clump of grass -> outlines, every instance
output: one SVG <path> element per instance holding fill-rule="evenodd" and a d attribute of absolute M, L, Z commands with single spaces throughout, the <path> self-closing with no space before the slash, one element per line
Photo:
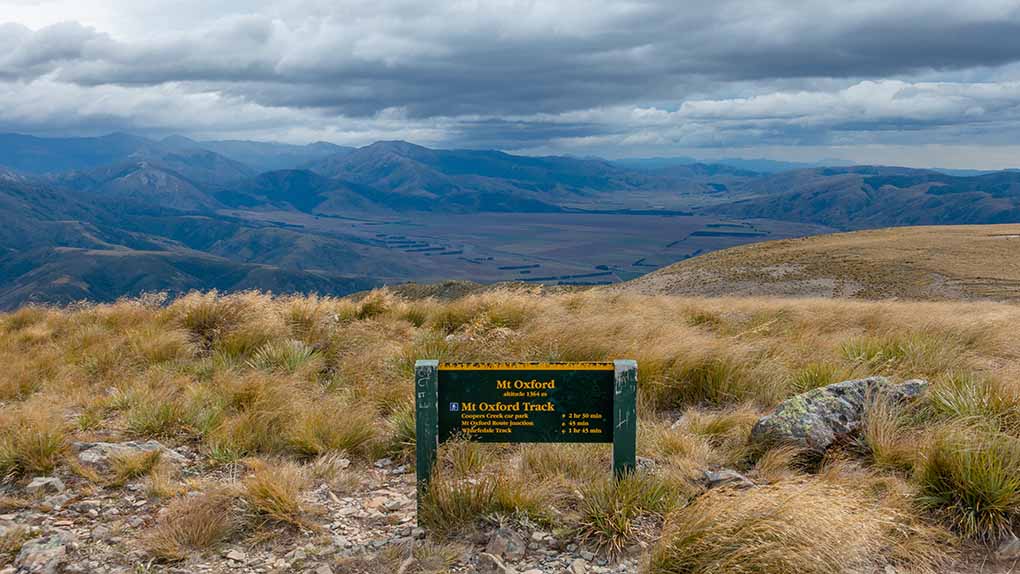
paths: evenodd
<path fill-rule="evenodd" d="M 142 328 L 133 330 L 127 334 L 127 344 L 133 354 L 147 365 L 153 365 L 188 358 L 192 353 L 191 343 L 188 338 L 187 332 L 170 328 L 165 325 L 148 325 Z"/>
<path fill-rule="evenodd" d="M 181 405 L 171 389 L 156 390 L 150 389 L 143 389 L 129 393 L 129 405 L 125 414 L 126 429 L 133 435 L 144 437 L 163 437 L 171 435 L 181 427 L 183 414 Z"/>
<path fill-rule="evenodd" d="M 344 452 L 361 455 L 370 453 L 379 433 L 376 410 L 365 404 L 344 404 L 334 400 L 316 405 L 310 405 L 298 413 L 291 427 L 289 441 L 293 449 L 304 456 L 316 456 L 331 452 Z"/>
<path fill-rule="evenodd" d="M 307 484 L 307 480 L 300 467 L 290 463 L 282 462 L 273 463 L 261 460 L 255 460 L 250 463 L 252 473 L 242 481 L 242 496 L 252 510 L 255 517 L 265 522 L 273 522 L 287 524 L 299 527 L 309 527 L 310 523 L 305 516 L 305 510 L 300 499 L 301 493 Z"/>
<path fill-rule="evenodd" d="M 392 412 L 387 421 L 388 431 L 388 442 L 387 453 L 409 458 L 415 450 L 416 442 L 416 428 L 415 405 L 410 402 L 399 406 Z"/>
<path fill-rule="evenodd" d="M 239 526 L 232 510 L 235 497 L 233 493 L 225 489 L 217 489 L 193 496 L 186 496 L 173 501 L 161 515 L 156 525 L 143 535 L 142 544 L 149 554 L 160 560 L 173 562 L 184 560 L 197 551 L 206 550 L 227 539 Z"/>
<path fill-rule="evenodd" d="M 593 545 L 611 555 L 617 554 L 627 545 L 635 540 L 638 534 L 636 520 L 639 516 L 648 514 L 660 517 L 680 503 L 675 491 L 657 477 L 647 473 L 634 473 L 617 480 L 597 481 L 585 491 L 580 503 L 580 517 L 576 535 L 580 540 Z"/>
<path fill-rule="evenodd" d="M 419 502 L 421 522 L 440 538 L 471 529 L 480 519 L 497 515 L 512 516 L 522 516 L 540 524 L 549 524 L 554 514 L 553 503 L 558 496 L 555 483 L 521 479 L 510 475 L 485 474 L 468 478 L 459 478 L 445 470 L 437 470 L 430 481 L 427 493 Z"/>
<path fill-rule="evenodd" d="M 189 332 L 201 346 L 207 349 L 211 347 L 214 340 L 238 325 L 246 314 L 242 295 L 222 296 L 214 290 L 206 293 L 191 293 L 175 301 L 170 307 L 170 311 L 176 314 L 180 325 Z"/>
<path fill-rule="evenodd" d="M 926 396 L 926 406 L 929 414 L 937 419 L 947 420 L 977 418 L 991 420 L 1003 430 L 1020 431 L 1020 386 L 1007 384 L 1000 380 L 968 373 L 951 372 L 935 381 Z"/>
<path fill-rule="evenodd" d="M 791 380 L 791 389 L 796 393 L 801 393 L 838 382 L 849 377 L 849 373 L 832 363 L 826 362 L 816 362 L 808 364 L 796 371 Z"/>
<path fill-rule="evenodd" d="M 760 454 L 755 462 L 753 469 L 753 476 L 759 482 L 773 483 L 794 478 L 803 464 L 804 454 L 802 450 L 788 445 L 782 445 L 771 448 Z"/>
<path fill-rule="evenodd" d="M 670 384 L 673 390 L 677 406 L 695 406 L 700 405 L 717 406 L 739 402 L 755 397 L 759 390 L 748 376 L 748 371 L 744 363 L 726 355 L 701 357 L 688 362 L 681 362 L 675 367 Z"/>
<path fill-rule="evenodd" d="M 35 535 L 31 529 L 21 526 L 16 526 L 5 529 L 0 535 L 0 566 L 6 566 L 12 564 L 19 553 L 23 545 Z"/>
<path fill-rule="evenodd" d="M 610 464 L 608 449 L 597 446 L 578 444 L 563 445 L 551 444 L 533 444 L 521 450 L 520 474 L 541 480 L 552 479 L 562 479 L 584 483 L 590 482 L 601 478 Z"/>
<path fill-rule="evenodd" d="M 67 442 L 64 424 L 56 414 L 41 404 L 25 405 L 7 417 L 0 418 L 0 476 L 14 474 L 38 475 L 51 473 L 63 457 Z"/>
<path fill-rule="evenodd" d="M 736 492 L 723 490 L 711 491 L 671 516 L 663 536 L 653 550 L 649 571 L 656 574 L 673 574 L 707 572 L 724 572 L 735 574 L 835 574 L 855 572 L 877 563 L 883 541 L 883 518 L 856 497 L 840 488 L 815 485 L 784 484 Z"/>
<path fill-rule="evenodd" d="M 844 342 L 841 348 L 844 358 L 853 365 L 876 373 L 883 372 L 902 372 L 917 376 L 929 376 L 941 374 L 965 364 L 959 351 L 961 343 L 952 336 L 929 329 L 923 329 L 905 334 L 887 334 L 856 336 Z"/>
<path fill-rule="evenodd" d="M 306 373 L 317 373 L 322 367 L 322 356 L 311 347 L 301 341 L 293 339 L 285 339 L 278 341 L 270 341 L 255 351 L 248 363 L 252 368 L 271 372 L 296 373 L 300 371 Z"/>
<path fill-rule="evenodd" d="M 108 484 L 115 486 L 122 486 L 131 480 L 148 474 L 156 468 L 161 461 L 162 451 L 156 450 L 127 454 L 117 455 L 111 459 L 111 468 L 113 475 Z"/>
<path fill-rule="evenodd" d="M 955 530 L 965 536 L 982 540 L 994 540 L 1007 534 L 1020 515 L 1020 443 L 1020 439 L 992 430 L 977 428 L 950 428 L 939 432 L 923 453 L 916 478 L 920 491 L 919 501 L 926 507 L 934 511 Z"/>
<path fill-rule="evenodd" d="M 392 293 L 385 289 L 376 289 L 367 294 L 360 302 L 354 315 L 358 320 L 370 319 L 382 315 L 396 306 L 396 298 Z"/>
<path fill-rule="evenodd" d="M 921 446 L 919 438 L 907 424 L 907 418 L 901 407 L 897 405 L 881 392 L 875 396 L 870 397 L 865 409 L 862 433 L 862 441 L 868 452 L 873 463 L 877 466 L 890 469 L 907 471 L 912 469 Z"/>
<path fill-rule="evenodd" d="M 485 466 L 487 458 L 484 448 L 481 444 L 467 440 L 450 440 L 444 444 L 441 450 L 442 456 L 451 469 L 454 476 L 467 477 L 476 473 Z"/>

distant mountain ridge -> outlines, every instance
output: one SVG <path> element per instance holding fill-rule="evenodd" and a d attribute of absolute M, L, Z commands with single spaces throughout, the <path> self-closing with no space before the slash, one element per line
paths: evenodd
<path fill-rule="evenodd" d="M 548 279 L 585 282 L 626 279 L 680 258 L 695 258 L 706 250 L 767 237 L 770 229 L 858 229 L 905 225 L 1020 223 L 1020 172 L 1006 171 L 963 177 L 937 171 L 875 166 L 837 166 L 768 173 L 733 165 L 656 160 L 636 167 L 596 158 L 518 156 L 495 150 L 437 150 L 401 141 L 382 141 L 356 149 L 319 142 L 308 146 L 244 141 L 201 142 L 178 136 L 154 140 L 123 133 L 91 138 L 46 138 L 0 133 L 0 309 L 31 301 L 67 302 L 80 298 L 107 300 L 162 286 L 169 290 L 258 287 L 271 290 L 340 292 L 423 277 L 440 261 L 460 279 L 474 279 L 474 269 L 487 265 L 517 279 L 539 282 Z M 619 249 L 632 258 L 624 265 L 576 269 L 575 251 L 554 248 L 512 253 L 528 260 L 492 264 L 493 252 L 472 252 L 470 218 L 479 213 L 494 214 L 502 243 L 533 232 L 510 215 L 525 214 L 545 227 L 571 233 L 570 215 L 600 218 L 594 251 Z M 662 250 L 652 263 L 624 235 L 616 236 L 613 217 L 652 213 L 657 219 L 695 213 L 656 249 Z M 446 216 L 468 217 L 467 229 L 438 226 L 439 231 L 408 237 L 423 218 L 441 222 Z M 545 275 L 538 250 L 575 268 Z"/>
<path fill-rule="evenodd" d="M 704 212 L 736 218 L 766 218 L 809 222 L 845 229 L 857 229 L 911 225 L 934 225 L 1020 222 L 1020 172 L 1004 171 L 979 176 L 959 177 L 929 170 L 889 167 L 857 166 L 845 168 L 824 168 L 787 172 L 758 179 L 747 184 L 745 188 L 749 198 L 707 208 Z"/>

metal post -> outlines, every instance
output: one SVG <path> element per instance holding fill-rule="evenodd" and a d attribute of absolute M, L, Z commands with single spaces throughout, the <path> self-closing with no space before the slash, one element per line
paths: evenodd
<path fill-rule="evenodd" d="M 427 490 L 438 448 L 438 360 L 417 360 L 415 366 L 416 430 L 416 479 L 420 519 L 420 504 Z"/>
<path fill-rule="evenodd" d="M 637 423 L 636 397 L 637 393 L 637 365 L 635 360 L 616 360 L 614 364 L 615 370 L 614 397 L 613 466 L 614 477 L 619 478 L 634 471 L 636 466 L 636 445 Z"/>

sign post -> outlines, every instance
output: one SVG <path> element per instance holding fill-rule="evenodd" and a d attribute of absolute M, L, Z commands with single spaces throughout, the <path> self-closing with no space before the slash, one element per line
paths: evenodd
<path fill-rule="evenodd" d="M 432 360 L 418 360 L 415 367 L 417 488 L 419 499 L 426 494 L 439 444 L 456 435 L 475 441 L 501 443 L 613 443 L 613 472 L 618 477 L 635 470 L 637 417 L 636 408 L 637 366 L 635 361 L 552 363 L 442 363 Z"/>

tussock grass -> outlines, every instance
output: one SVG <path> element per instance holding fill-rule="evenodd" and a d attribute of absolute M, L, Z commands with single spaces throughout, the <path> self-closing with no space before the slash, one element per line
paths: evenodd
<path fill-rule="evenodd" d="M 5 411 L 0 414 L 0 476 L 16 474 L 33 475 L 49 474 L 58 465 L 66 450 L 67 440 L 66 430 L 63 421 L 42 403 L 23 404 L 13 412 Z"/>
<path fill-rule="evenodd" d="M 923 446 L 923 437 L 919 436 L 917 430 L 909 426 L 907 414 L 885 396 L 880 394 L 870 398 L 865 411 L 862 438 L 874 464 L 880 467 L 896 470 L 909 471 L 914 467 L 918 454 Z"/>
<path fill-rule="evenodd" d="M 550 524 L 554 518 L 556 504 L 563 495 L 560 483 L 556 481 L 531 479 L 514 474 L 496 474 L 486 473 L 479 476 L 464 478 L 457 477 L 455 473 L 441 469 L 434 474 L 424 499 L 419 501 L 421 522 L 440 538 L 471 530 L 478 525 L 480 519 L 502 516 L 509 517 L 524 517 L 533 523 Z"/>
<path fill-rule="evenodd" d="M 920 488 L 920 502 L 937 513 L 950 526 L 967 537 L 993 541 L 1007 535 L 1020 516 L 1020 444 L 1020 440 L 995 430 L 977 427 L 950 427 L 940 431 L 925 451 L 919 465 L 917 480 Z"/>
<path fill-rule="evenodd" d="M 927 408 L 933 417 L 944 420 L 977 419 L 994 421 L 1002 430 L 1020 433 L 1020 383 L 1007 383 L 1000 380 L 972 373 L 948 372 L 937 380 L 927 397 Z"/>
<path fill-rule="evenodd" d="M 185 496 L 172 501 L 154 526 L 143 535 L 142 544 L 149 554 L 160 560 L 171 562 L 184 560 L 194 553 L 208 549 L 225 540 L 240 526 L 232 509 L 236 495 L 225 489 L 217 489 L 193 496 Z"/>
<path fill-rule="evenodd" d="M 290 442 L 293 448 L 297 453 L 308 456 L 316 456 L 332 452 L 345 452 L 354 455 L 367 455 L 372 452 L 374 444 L 378 439 L 380 431 L 378 424 L 379 415 L 371 405 L 351 405 L 335 400 L 325 399 L 324 404 L 314 405 L 310 404 L 299 410 L 291 431 Z"/>
<path fill-rule="evenodd" d="M 158 450 L 116 456 L 111 459 L 111 467 L 113 475 L 109 482 L 112 486 L 120 486 L 131 480 L 151 473 L 161 462 L 162 451 Z"/>
<path fill-rule="evenodd" d="M 580 515 L 577 538 L 611 555 L 617 554 L 638 537 L 639 529 L 635 520 L 642 516 L 661 517 L 687 500 L 662 477 L 644 473 L 635 473 L 616 480 L 600 480 L 587 489 L 580 502 Z"/>
<path fill-rule="evenodd" d="M 301 501 L 301 492 L 307 485 L 307 479 L 300 467 L 291 463 L 281 462 L 270 462 L 262 460 L 251 460 L 250 465 L 252 473 L 242 481 L 242 496 L 249 505 L 255 517 L 264 521 L 287 524 L 299 527 L 308 527 L 310 524 L 305 516 L 306 511 Z"/>
<path fill-rule="evenodd" d="M 931 572 L 945 557 L 940 554 L 911 554 L 898 536 L 896 526 L 901 517 L 891 509 L 877 507 L 868 500 L 840 485 L 811 482 L 788 482 L 771 486 L 742 491 L 713 490 L 670 516 L 665 532 L 653 551 L 649 571 L 658 574 L 676 574 L 714 571 L 741 574 L 834 574 L 867 571 L 893 561 L 914 571 Z"/>
<path fill-rule="evenodd" d="M 675 501 L 702 500 L 704 469 L 733 468 L 783 493 L 804 480 L 829 484 L 812 501 L 835 496 L 834 512 L 854 524 L 861 499 L 881 509 L 882 535 L 861 543 L 886 562 L 922 573 L 919 547 L 947 525 L 960 537 L 985 541 L 1018 524 L 1009 465 L 1016 465 L 1013 443 L 1020 438 L 1020 370 L 1019 307 L 992 303 L 925 303 L 749 298 L 708 299 L 644 296 L 595 290 L 553 294 L 530 288 L 494 290 L 452 300 L 406 300 L 386 288 L 349 298 L 192 293 L 171 302 L 160 296 L 65 308 L 28 307 L 0 317 L 0 474 L 19 480 L 53 471 L 66 460 L 69 471 L 87 475 L 64 455 L 68 440 L 156 438 L 170 445 L 186 441 L 214 463 L 236 463 L 248 457 L 265 458 L 244 481 L 236 505 L 258 523 L 307 524 L 300 496 L 305 474 L 341 493 L 358 489 L 372 459 L 388 455 L 411 463 L 415 438 L 412 378 L 414 360 L 602 360 L 633 357 L 639 364 L 639 454 L 647 459 L 642 476 L 620 483 L 608 482 L 610 449 L 605 445 L 530 445 L 515 447 L 454 443 L 443 449 L 439 473 L 423 503 L 423 517 L 442 535 L 468 531 L 486 519 L 528 521 L 577 533 L 608 551 L 656 529 Z M 916 410 L 876 403 L 869 408 L 860 444 L 839 448 L 821 469 L 801 467 L 799 452 L 781 447 L 761 452 L 749 446 L 749 430 L 760 415 L 793 394 L 835 382 L 868 375 L 931 379 L 932 390 Z M 720 510 L 700 531 L 697 552 L 751 552 L 727 525 L 738 519 Z M 150 495 L 173 499 L 190 488 L 161 463 L 124 472 L 144 479 Z M 817 557 L 825 540 L 796 538 L 816 525 L 796 521 L 791 531 L 761 526 L 779 547 L 802 539 L 793 556 Z M 168 543 L 164 559 L 203 547 L 203 543 Z M 704 504 L 739 505 L 718 493 L 707 493 Z M 823 502 L 800 508 L 828 521 Z M 694 568 L 693 563 L 668 559 L 661 568 Z M 653 503 L 662 487 L 668 491 L 669 504 Z M 762 500 L 741 508 L 771 509 Z M 801 563 L 779 561 L 775 571 Z M 665 538 L 658 555 L 670 556 Z"/>

